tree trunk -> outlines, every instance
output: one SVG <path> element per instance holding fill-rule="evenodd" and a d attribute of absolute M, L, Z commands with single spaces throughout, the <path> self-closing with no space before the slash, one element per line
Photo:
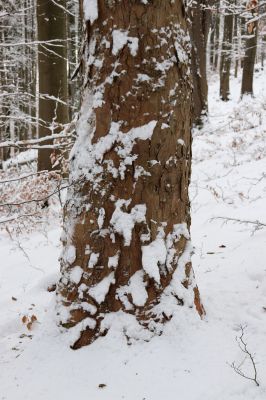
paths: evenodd
<path fill-rule="evenodd" d="M 47 41 L 47 44 L 41 43 L 38 47 L 39 90 L 39 137 L 43 137 L 57 132 L 62 128 L 62 124 L 68 123 L 68 89 L 67 66 L 67 44 L 66 46 L 67 35 L 66 14 L 62 8 L 66 6 L 66 0 L 56 0 L 56 2 L 49 0 L 37 0 L 37 7 L 38 41 L 43 42 Z M 52 170 L 52 165 L 50 160 L 51 150 L 47 149 L 43 149 L 39 151 L 38 160 L 38 170 Z M 55 40 L 58 42 L 51 42 Z"/>
<path fill-rule="evenodd" d="M 187 31 L 185 11 L 181 0 L 167 1 L 156 0 L 147 4 L 126 0 L 109 2 L 98 0 L 98 10 L 85 9 L 88 45 L 86 50 L 87 64 L 83 102 L 77 127 L 78 137 L 70 157 L 70 186 L 64 211 L 63 253 L 61 259 L 61 279 L 58 286 L 58 311 L 62 325 L 67 328 L 77 327 L 78 335 L 73 345 L 74 349 L 90 343 L 109 329 L 110 325 L 119 321 L 127 338 L 134 336 L 132 326 L 137 338 L 147 338 L 162 331 L 163 323 L 170 320 L 180 305 L 195 306 L 201 316 L 203 311 L 190 260 L 191 248 L 189 237 L 190 216 L 188 190 L 191 160 L 191 122 L 192 88 L 190 72 L 189 42 Z"/>
<path fill-rule="evenodd" d="M 208 90 L 206 66 L 207 58 L 206 54 L 208 37 L 211 21 L 211 13 L 209 8 L 205 9 L 204 6 L 210 5 L 212 1 L 206 0 L 194 0 L 189 8 L 190 28 L 190 34 L 192 46 L 192 64 L 193 84 L 194 88 L 193 93 L 193 108 L 194 122 L 197 124 L 201 124 L 202 116 L 207 113 L 208 103 Z"/>
<path fill-rule="evenodd" d="M 247 25 L 247 32 L 245 55 L 243 62 L 243 73 L 242 77 L 241 98 L 245 94 L 253 95 L 253 81 L 254 69 L 256 54 L 257 47 L 258 29 L 258 20 L 251 22 Z M 258 1 L 256 0 L 251 0 L 247 6 L 247 10 L 250 10 L 252 18 L 256 17 L 258 13 L 258 7 L 257 9 Z"/>
<path fill-rule="evenodd" d="M 230 74 L 232 54 L 233 29 L 233 24 L 234 16 L 232 11 L 227 10 L 224 19 L 224 29 L 222 47 L 221 53 L 220 72 L 220 96 L 223 101 L 228 101 L 230 93 Z"/>

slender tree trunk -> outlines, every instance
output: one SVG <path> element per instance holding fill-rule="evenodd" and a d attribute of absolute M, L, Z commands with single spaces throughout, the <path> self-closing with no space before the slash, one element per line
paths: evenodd
<path fill-rule="evenodd" d="M 230 74 L 232 54 L 233 30 L 233 24 L 234 16 L 232 11 L 227 10 L 224 19 L 224 29 L 222 47 L 221 53 L 220 72 L 220 96 L 223 101 L 228 101 L 230 93 Z"/>
<path fill-rule="evenodd" d="M 258 20 L 250 22 L 247 26 L 247 32 L 245 55 L 243 62 L 243 73 L 242 77 L 241 98 L 245 94 L 253 95 L 253 85 L 254 67 L 255 63 L 257 46 L 258 30 Z M 247 10 L 250 10 L 252 18 L 256 17 L 258 12 L 258 7 L 257 9 L 258 1 L 256 0 L 251 0 L 247 6 Z"/>
<path fill-rule="evenodd" d="M 61 261 L 61 279 L 57 289 L 58 311 L 62 325 L 67 328 L 75 327 L 79 334 L 73 344 L 74 349 L 90 343 L 109 329 L 117 321 L 123 325 L 122 330 L 129 339 L 134 334 L 130 327 L 134 327 L 137 337 L 149 338 L 153 335 L 162 331 L 163 324 L 183 305 L 196 308 L 201 316 L 203 311 L 190 260 L 191 248 L 189 237 L 190 216 L 188 190 L 191 160 L 192 87 L 190 72 L 190 62 L 185 10 L 180 0 L 168 1 L 156 0 L 148 3 L 126 0 L 109 2 L 98 0 L 98 10 L 85 9 L 88 46 L 86 52 L 87 68 L 82 108 L 77 126 L 78 138 L 71 154 L 70 183 L 64 214 L 63 251 Z"/>
<path fill-rule="evenodd" d="M 214 65 L 214 69 L 217 70 L 219 61 L 219 53 L 220 35 L 220 24 L 221 20 L 220 15 L 220 0 L 218 0 L 217 5 L 217 12 L 215 26 L 215 50 L 214 48 L 215 54 Z"/>
<path fill-rule="evenodd" d="M 189 15 L 191 23 L 190 26 L 190 34 L 192 45 L 192 62 L 193 84 L 194 88 L 193 93 L 193 100 L 194 108 L 193 106 L 194 122 L 197 124 L 201 124 L 202 116 L 207 113 L 208 103 L 208 90 L 206 66 L 207 58 L 206 54 L 209 29 L 211 24 L 211 13 L 209 8 L 206 9 L 203 7 L 212 5 L 212 1 L 206 0 L 194 0 L 191 4 L 189 11 Z"/>
<path fill-rule="evenodd" d="M 62 129 L 62 124 L 68 123 L 68 93 L 67 60 L 67 35 L 66 14 L 62 8 L 66 6 L 66 0 L 37 0 L 37 10 L 38 40 L 41 42 L 47 42 L 47 44 L 41 43 L 38 47 L 39 88 L 39 137 L 43 137 Z M 50 159 L 51 151 L 42 149 L 39 153 L 38 158 L 38 170 L 50 170 L 52 166 Z M 50 42 L 55 40 L 58 42 Z"/>

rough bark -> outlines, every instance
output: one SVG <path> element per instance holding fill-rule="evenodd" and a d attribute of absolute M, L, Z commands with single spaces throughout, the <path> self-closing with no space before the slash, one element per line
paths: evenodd
<path fill-rule="evenodd" d="M 224 101 L 228 101 L 230 93 L 230 74 L 232 55 L 233 33 L 233 26 L 234 16 L 232 11 L 227 10 L 224 19 L 224 28 L 222 46 L 221 52 L 220 71 L 220 98 Z"/>
<path fill-rule="evenodd" d="M 207 47 L 208 35 L 211 23 L 211 14 L 210 7 L 213 2 L 212 0 L 194 0 L 189 8 L 190 28 L 190 34 L 192 46 L 192 63 L 193 85 L 194 88 L 193 93 L 193 108 L 194 122 L 197 124 L 201 124 L 202 116 L 207 113 L 208 105 L 208 89 L 206 65 L 207 59 L 206 53 Z"/>
<path fill-rule="evenodd" d="M 243 62 L 243 70 L 241 92 L 241 97 L 246 94 L 253 95 L 253 82 L 254 68 L 256 56 L 257 47 L 258 29 L 258 19 L 247 24 L 246 40 L 245 49 L 245 56 Z M 252 18 L 256 17 L 258 12 L 258 0 L 250 0 L 247 5 L 247 10 L 250 11 Z"/>
<path fill-rule="evenodd" d="M 123 323 L 125 335 L 130 338 L 133 334 L 127 327 L 128 318 L 143 331 L 146 339 L 151 335 L 162 332 L 163 324 L 183 305 L 195 306 L 200 316 L 204 312 L 200 301 L 198 289 L 195 283 L 190 258 L 191 251 L 189 237 L 190 215 L 188 192 L 191 160 L 192 86 L 190 73 L 189 40 L 187 31 L 185 10 L 181 1 L 155 0 L 147 3 L 129 0 L 114 1 L 98 0 L 99 14 L 95 21 L 87 21 L 87 67 L 83 103 L 77 127 L 78 138 L 71 155 L 70 176 L 71 185 L 64 211 L 63 251 L 61 261 L 62 276 L 57 289 L 58 307 L 61 324 L 66 328 L 77 329 L 78 335 L 73 345 L 74 349 L 90 343 L 106 332 L 117 316 Z"/>
<path fill-rule="evenodd" d="M 66 43 L 67 37 L 67 33 L 66 14 L 62 8 L 66 6 L 66 0 L 56 0 L 56 2 L 49 0 L 37 0 L 37 13 L 38 41 L 43 42 L 48 41 L 59 40 L 54 45 L 41 43 L 38 47 L 39 90 L 39 137 L 47 136 L 62 129 L 62 125 L 68 122 L 68 88 L 67 65 L 67 47 Z M 39 151 L 38 160 L 38 170 L 51 170 L 52 166 L 50 158 L 51 150 L 47 149 Z"/>

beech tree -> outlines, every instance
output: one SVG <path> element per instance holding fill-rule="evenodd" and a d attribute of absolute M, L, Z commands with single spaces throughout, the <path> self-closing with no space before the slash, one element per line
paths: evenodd
<path fill-rule="evenodd" d="M 39 122 L 38 132 L 40 138 L 47 136 L 62 130 L 62 126 L 68 122 L 68 82 L 67 49 L 67 29 L 66 6 L 66 0 L 37 0 L 37 15 L 38 37 L 39 44 L 38 49 L 39 94 Z M 38 160 L 38 170 L 51 170 L 52 166 L 50 158 L 51 150 L 47 148 L 39 151 Z"/>
<path fill-rule="evenodd" d="M 166 1 L 156 0 L 152 2 L 127 0 L 107 2 L 103 0 L 86 0 L 84 14 L 86 25 L 86 46 L 84 57 L 85 72 L 82 104 L 77 127 L 77 139 L 70 156 L 70 185 L 64 210 L 63 252 L 61 258 L 61 278 L 57 288 L 58 310 L 61 325 L 75 332 L 74 349 L 88 344 L 107 332 L 111 324 L 118 319 L 126 336 L 148 337 L 162 331 L 164 323 L 170 319 L 180 306 L 194 307 L 201 316 L 204 312 L 195 281 L 190 257 L 192 251 L 189 234 L 190 214 L 188 191 L 191 161 L 192 92 L 190 57 L 190 41 L 188 33 L 186 11 L 181 0 Z"/>
<path fill-rule="evenodd" d="M 196 124 L 201 124 L 202 116 L 207 113 L 208 105 L 208 92 L 207 71 L 206 67 L 207 61 L 207 48 L 208 36 L 211 24 L 211 7 L 215 1 L 212 0 L 195 0 L 190 3 L 189 9 L 190 27 L 190 34 L 192 46 L 192 62 L 193 84 L 194 88 L 193 93 L 193 110 L 194 120 Z"/>
<path fill-rule="evenodd" d="M 232 7 L 228 6 L 225 11 L 224 22 L 224 26 L 222 46 L 221 52 L 220 71 L 220 96 L 223 101 L 228 101 L 230 93 L 230 74 L 232 55 L 233 33 L 233 28 L 234 16 Z"/>
<path fill-rule="evenodd" d="M 243 70 L 241 92 L 241 97 L 245 94 L 249 94 L 253 95 L 253 78 L 257 47 L 258 29 L 258 7 L 259 3 L 258 0 L 250 0 L 247 4 L 247 16 L 248 22 L 246 26 L 246 37 L 245 54 L 243 62 Z"/>

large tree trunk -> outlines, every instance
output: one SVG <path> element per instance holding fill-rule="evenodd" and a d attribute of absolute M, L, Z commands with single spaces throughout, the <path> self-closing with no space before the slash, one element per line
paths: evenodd
<path fill-rule="evenodd" d="M 247 26 L 247 31 L 246 36 L 247 34 L 246 42 L 245 47 L 246 45 L 245 56 L 243 62 L 243 73 L 242 77 L 241 98 L 245 94 L 253 95 L 253 83 L 254 67 L 255 63 L 257 46 L 258 30 L 258 20 L 250 22 Z M 255 7 L 259 4 L 257 0 L 250 0 L 247 6 L 247 10 L 250 10 L 251 15 L 252 19 L 256 17 L 258 12 L 258 7 Z"/>
<path fill-rule="evenodd" d="M 98 0 L 98 10 L 85 9 L 84 14 L 87 21 L 87 66 L 83 102 L 77 128 L 78 138 L 71 154 L 70 179 L 71 187 L 68 192 L 64 213 L 63 251 L 61 261 L 61 278 L 58 288 L 59 315 L 63 326 L 69 328 L 76 326 L 78 334 L 72 348 L 77 348 L 90 343 L 107 330 L 118 318 L 127 337 L 133 336 L 132 326 L 138 338 L 142 333 L 146 339 L 162 330 L 163 323 L 170 319 L 181 305 L 195 306 L 201 316 L 203 311 L 190 260 L 191 248 L 189 237 L 190 213 L 188 193 L 191 159 L 191 123 L 192 87 L 190 73 L 189 41 L 187 31 L 185 10 L 180 0 L 168 1 L 156 0 L 147 3 L 127 0 L 109 2 Z"/>
<path fill-rule="evenodd" d="M 66 46 L 67 35 L 66 13 L 62 9 L 66 7 L 66 0 L 37 0 L 37 14 L 38 36 L 38 41 L 43 42 L 38 45 L 39 92 L 39 137 L 43 137 L 57 132 L 62 129 L 62 125 L 68 122 L 68 93 L 67 60 L 67 44 Z M 50 159 L 51 150 L 47 149 L 43 149 L 39 151 L 38 160 L 38 170 L 51 170 L 52 166 Z M 42 43 L 47 41 L 47 44 Z"/>
<path fill-rule="evenodd" d="M 220 96 L 223 101 L 228 101 L 230 93 L 230 74 L 232 55 L 233 31 L 233 26 L 234 16 L 231 10 L 227 10 L 224 19 L 224 28 L 222 46 L 221 54 L 220 71 Z"/>
<path fill-rule="evenodd" d="M 194 0 L 191 4 L 189 9 L 190 27 L 190 34 L 192 45 L 192 64 L 193 84 L 194 88 L 193 93 L 193 108 L 194 122 L 197 124 L 201 124 L 202 116 L 206 114 L 208 107 L 208 93 L 207 72 L 206 68 L 207 58 L 206 52 L 207 48 L 208 35 L 211 23 L 211 18 L 210 5 L 214 2 L 211 0 Z"/>

